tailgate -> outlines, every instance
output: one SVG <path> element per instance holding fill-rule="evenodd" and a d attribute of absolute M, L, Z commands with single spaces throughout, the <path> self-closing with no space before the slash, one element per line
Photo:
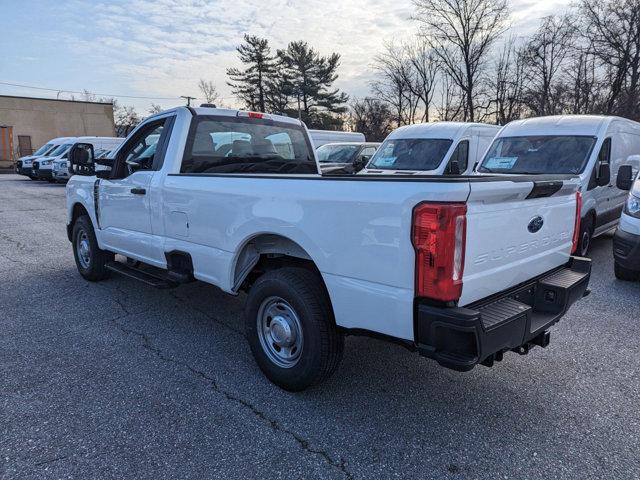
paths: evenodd
<path fill-rule="evenodd" d="M 551 181 L 507 181 L 497 180 L 470 182 L 471 189 L 467 205 L 467 232 L 462 295 L 459 302 L 461 307 L 520 284 L 568 262 L 571 252 L 576 209 L 576 192 L 578 188 L 578 178 L 569 180 Z"/>

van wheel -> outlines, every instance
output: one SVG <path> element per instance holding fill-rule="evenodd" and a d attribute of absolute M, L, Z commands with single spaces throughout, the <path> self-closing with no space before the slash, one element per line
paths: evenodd
<path fill-rule="evenodd" d="M 581 221 L 580 236 L 578 245 L 577 254 L 582 257 L 586 257 L 588 254 L 590 248 L 594 230 L 593 216 L 589 215 Z"/>
<path fill-rule="evenodd" d="M 614 272 L 617 279 L 625 281 L 634 281 L 640 279 L 640 272 L 632 270 L 622 267 L 619 263 L 615 262 L 614 267 Z"/>
<path fill-rule="evenodd" d="M 33 181 L 37 180 L 37 177 L 33 176 L 29 176 L 30 180 L 34 180 Z"/>
<path fill-rule="evenodd" d="M 301 391 L 328 378 L 337 369 L 342 356 L 344 341 L 343 336 L 336 327 L 328 295 L 318 274 L 303 268 L 287 267 L 266 272 L 255 283 L 249 292 L 245 313 L 245 331 L 253 354 L 259 367 L 269 380 L 287 391 Z"/>
<path fill-rule="evenodd" d="M 87 215 L 82 215 L 76 221 L 73 226 L 72 241 L 75 261 L 79 272 L 86 280 L 93 281 L 103 280 L 109 276 L 109 270 L 106 269 L 106 264 L 114 259 L 113 253 L 99 249 L 97 241 L 91 220 Z"/>

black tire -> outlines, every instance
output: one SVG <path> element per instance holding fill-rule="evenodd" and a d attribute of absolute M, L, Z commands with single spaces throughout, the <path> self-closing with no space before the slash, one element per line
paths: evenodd
<path fill-rule="evenodd" d="M 74 223 L 72 235 L 72 243 L 75 261 L 79 272 L 86 280 L 93 281 L 99 281 L 108 278 L 109 272 L 106 267 L 106 264 L 114 259 L 114 254 L 99 248 L 91 220 L 87 215 L 82 215 Z M 79 249 L 79 242 L 86 240 L 85 244 L 88 248 L 89 255 L 88 260 L 80 257 Z"/>
<path fill-rule="evenodd" d="M 321 279 L 317 273 L 303 268 L 293 267 L 286 267 L 265 273 L 255 282 L 249 293 L 245 310 L 245 331 L 253 354 L 259 367 L 269 380 L 287 391 L 301 391 L 326 379 L 337 369 L 342 357 L 344 342 L 343 336 L 336 326 L 330 301 Z M 270 358 L 269 347 L 263 346 L 259 331 L 265 314 L 261 313 L 265 303 L 275 298 L 281 299 L 296 315 L 302 330 L 300 352 L 297 363 L 287 367 L 283 367 Z M 267 314 L 267 323 L 271 322 Z"/>
<path fill-rule="evenodd" d="M 588 255 L 592 240 L 594 231 L 594 223 L 592 214 L 582 219 L 580 226 L 580 235 L 576 255 L 583 257 L 585 257 Z"/>
<path fill-rule="evenodd" d="M 29 176 L 29 179 L 33 181 L 38 180 L 38 178 L 34 176 Z"/>
<path fill-rule="evenodd" d="M 616 278 L 620 280 L 627 281 L 635 281 L 640 279 L 640 272 L 632 270 L 626 268 L 621 266 L 618 262 L 614 262 L 614 270 Z"/>

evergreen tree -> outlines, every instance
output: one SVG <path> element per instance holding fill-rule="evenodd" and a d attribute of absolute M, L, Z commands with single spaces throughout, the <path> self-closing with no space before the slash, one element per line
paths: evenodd
<path fill-rule="evenodd" d="M 342 122 L 339 116 L 345 113 L 348 96 L 337 89 L 332 89 L 332 85 L 337 78 L 336 71 L 339 65 L 340 54 L 334 53 L 327 57 L 322 56 L 304 41 L 297 41 L 289 44 L 285 50 L 278 50 L 277 55 L 290 82 L 294 103 L 293 110 L 297 111 L 297 105 L 299 101 L 302 120 L 312 127 L 319 126 L 338 128 Z"/>
<path fill-rule="evenodd" d="M 245 34 L 243 44 L 236 48 L 241 61 L 247 67 L 242 70 L 235 68 L 226 69 L 231 81 L 227 84 L 233 88 L 233 94 L 243 101 L 248 109 L 265 113 L 267 104 L 267 84 L 275 69 L 275 62 L 268 44 L 268 40 Z"/>

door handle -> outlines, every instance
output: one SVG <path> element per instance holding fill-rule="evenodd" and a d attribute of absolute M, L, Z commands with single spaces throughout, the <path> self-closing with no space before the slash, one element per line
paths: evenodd
<path fill-rule="evenodd" d="M 142 188 L 131 188 L 130 192 L 133 194 L 138 195 L 145 195 L 146 193 L 146 189 Z"/>

